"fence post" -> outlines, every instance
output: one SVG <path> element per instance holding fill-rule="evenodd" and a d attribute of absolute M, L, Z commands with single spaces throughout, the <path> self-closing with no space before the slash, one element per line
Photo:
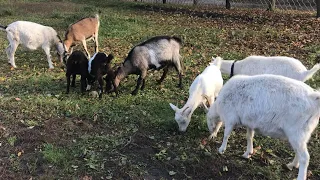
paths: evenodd
<path fill-rule="evenodd" d="M 230 0 L 226 0 L 226 9 L 231 9 L 231 7 Z"/>
<path fill-rule="evenodd" d="M 163 4 L 166 4 L 166 0 L 163 0 Z"/>
<path fill-rule="evenodd" d="M 275 1 L 277 0 L 269 0 L 268 5 L 268 10 L 270 11 L 274 11 L 275 7 Z"/>
<path fill-rule="evenodd" d="M 316 0 L 317 8 L 317 18 L 320 18 L 320 0 Z"/>
<path fill-rule="evenodd" d="M 198 0 L 193 0 L 193 5 L 197 5 L 198 4 Z"/>

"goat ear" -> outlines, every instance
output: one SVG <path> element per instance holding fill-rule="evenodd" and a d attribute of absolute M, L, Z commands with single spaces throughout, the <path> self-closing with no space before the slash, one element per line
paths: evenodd
<path fill-rule="evenodd" d="M 170 107 L 176 112 L 178 109 L 179 108 L 174 105 L 170 103 L 169 102 Z"/>
<path fill-rule="evenodd" d="M 112 54 L 109 54 L 106 58 L 106 62 L 109 63 L 110 63 L 113 58 L 114 58 Z"/>
<path fill-rule="evenodd" d="M 115 57 L 111 54 L 109 54 L 108 57 L 109 60 L 110 58 L 110 61 Z"/>

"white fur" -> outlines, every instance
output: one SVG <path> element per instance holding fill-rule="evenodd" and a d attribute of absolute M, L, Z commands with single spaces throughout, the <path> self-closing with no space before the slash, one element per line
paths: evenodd
<path fill-rule="evenodd" d="M 35 50 L 41 47 L 45 51 L 49 65 L 49 68 L 54 68 L 51 59 L 50 48 L 53 44 L 56 45 L 57 50 L 60 55 L 60 61 L 62 56 L 64 49 L 57 36 L 57 32 L 51 27 L 41 25 L 36 23 L 25 21 L 17 21 L 12 23 L 5 29 L 7 33 L 7 38 L 9 42 L 9 45 L 6 50 L 7 55 L 9 60 L 8 62 L 15 68 L 17 67 L 15 63 L 15 57 L 14 59 L 15 52 L 19 44 L 21 44 L 30 50 Z"/>
<path fill-rule="evenodd" d="M 148 52 L 150 56 L 150 63 L 152 64 L 157 68 L 159 68 L 161 66 L 159 62 L 156 58 L 156 55 L 154 50 L 150 49 L 149 48 Z"/>
<path fill-rule="evenodd" d="M 209 130 L 212 133 L 209 138 L 215 138 L 223 121 L 225 128 L 223 142 L 219 150 L 220 154 L 224 152 L 227 146 L 227 141 L 234 126 L 238 125 L 247 127 L 247 149 L 243 157 L 249 158 L 253 151 L 253 143 L 252 141 L 255 130 L 266 136 L 288 140 L 295 152 L 295 157 L 293 161 L 286 166 L 290 169 L 294 167 L 299 168 L 298 180 L 304 180 L 306 179 L 309 156 L 307 148 L 307 143 L 312 133 L 317 126 L 320 115 L 320 92 L 314 90 L 303 82 L 282 76 L 274 75 L 265 75 L 249 76 L 239 75 L 230 79 L 221 90 L 215 103 L 211 106 L 207 115 L 207 122 Z"/>
<path fill-rule="evenodd" d="M 93 59 L 95 59 L 95 58 L 98 53 L 97 51 L 93 56 L 93 57 L 90 58 L 88 65 L 88 72 L 91 73 L 91 67 Z"/>
<path fill-rule="evenodd" d="M 284 76 L 304 82 L 312 77 L 314 73 L 316 73 L 320 68 L 320 63 L 316 64 L 311 70 L 307 70 L 305 66 L 298 60 L 294 58 L 282 56 L 273 56 L 269 57 L 261 56 L 250 56 L 242 60 L 235 62 L 234 67 L 234 75 L 238 74 L 247 75 L 270 74 L 280 75 Z M 232 64 L 235 60 L 222 60 L 221 70 L 222 74 L 230 74 Z"/>
<path fill-rule="evenodd" d="M 189 91 L 189 96 L 188 100 L 184 106 L 180 109 L 174 105 L 170 103 L 171 108 L 175 111 L 175 119 L 179 127 L 179 131 L 185 132 L 191 120 L 191 117 L 194 111 L 199 105 L 205 104 L 208 99 L 210 105 L 213 103 L 223 85 L 223 80 L 221 75 L 220 68 L 221 61 L 217 60 L 216 59 L 215 63 L 211 63 L 201 74 L 197 76 L 191 85 Z"/>

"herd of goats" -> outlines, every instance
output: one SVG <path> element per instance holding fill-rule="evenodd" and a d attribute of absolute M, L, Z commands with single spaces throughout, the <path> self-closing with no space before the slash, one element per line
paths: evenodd
<path fill-rule="evenodd" d="M 225 127 L 223 141 L 218 153 L 225 153 L 229 136 L 235 126 L 245 126 L 247 130 L 247 148 L 242 157 L 249 158 L 253 153 L 253 138 L 255 131 L 267 136 L 288 140 L 295 153 L 293 161 L 286 166 L 290 169 L 299 168 L 298 180 L 305 180 L 307 176 L 307 169 L 310 157 L 307 148 L 307 144 L 319 121 L 320 113 L 320 92 L 303 83 L 314 75 L 320 68 L 319 60 L 310 71 L 298 60 L 290 57 L 280 56 L 267 57 L 263 56 L 250 56 L 242 60 L 224 60 L 220 57 L 214 58 L 201 74 L 196 77 L 189 89 L 189 98 L 181 109 L 170 103 L 171 108 L 175 111 L 175 119 L 181 132 L 186 130 L 191 120 L 191 116 L 197 107 L 204 106 L 207 112 L 207 124 L 211 134 L 209 138 L 215 138 L 223 123 Z M 112 54 L 108 55 L 98 51 L 98 34 L 100 23 L 98 14 L 94 17 L 84 18 L 69 26 L 66 32 L 64 41 L 61 39 L 53 28 L 28 21 L 17 21 L 5 26 L 0 25 L 0 29 L 6 31 L 9 45 L 6 51 L 11 67 L 16 68 L 14 55 L 19 43 L 33 51 L 41 47 L 45 51 L 50 68 L 54 68 L 51 60 L 50 47 L 54 45 L 62 62 L 66 65 L 67 93 L 69 92 L 70 78 L 72 74 L 71 86 L 75 86 L 76 75 L 81 75 L 81 92 L 85 93 L 97 79 L 99 86 L 99 99 L 103 92 L 103 81 L 107 82 L 105 91 L 109 93 L 114 92 L 118 95 L 117 89 L 121 80 L 131 74 L 139 75 L 136 86 L 132 94 L 137 94 L 139 89 L 143 90 L 145 86 L 145 80 L 148 70 L 153 69 L 159 70 L 163 68 L 163 74 L 158 82 L 161 83 L 165 78 L 170 67 L 174 67 L 179 75 L 179 82 L 178 86 L 182 87 L 182 78 L 183 74 L 181 57 L 179 52 L 182 45 L 182 40 L 174 36 L 159 36 L 153 37 L 133 47 L 130 51 L 122 64 L 115 70 L 111 69 Z M 87 49 L 86 42 L 89 38 L 95 41 L 95 54 L 91 57 Z M 82 42 L 85 52 L 71 50 L 76 42 Z M 223 85 L 222 73 L 230 75 L 230 79 Z"/>

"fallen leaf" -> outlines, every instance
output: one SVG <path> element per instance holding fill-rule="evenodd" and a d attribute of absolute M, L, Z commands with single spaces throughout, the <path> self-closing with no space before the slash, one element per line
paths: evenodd
<path fill-rule="evenodd" d="M 22 154 L 22 153 L 20 150 L 17 154 L 19 158 Z"/>
<path fill-rule="evenodd" d="M 207 143 L 207 139 L 205 138 L 206 139 L 202 139 L 201 143 L 202 145 L 206 145 Z"/>
<path fill-rule="evenodd" d="M 227 166 L 223 166 L 223 170 L 224 172 L 228 172 L 228 167 Z"/>

